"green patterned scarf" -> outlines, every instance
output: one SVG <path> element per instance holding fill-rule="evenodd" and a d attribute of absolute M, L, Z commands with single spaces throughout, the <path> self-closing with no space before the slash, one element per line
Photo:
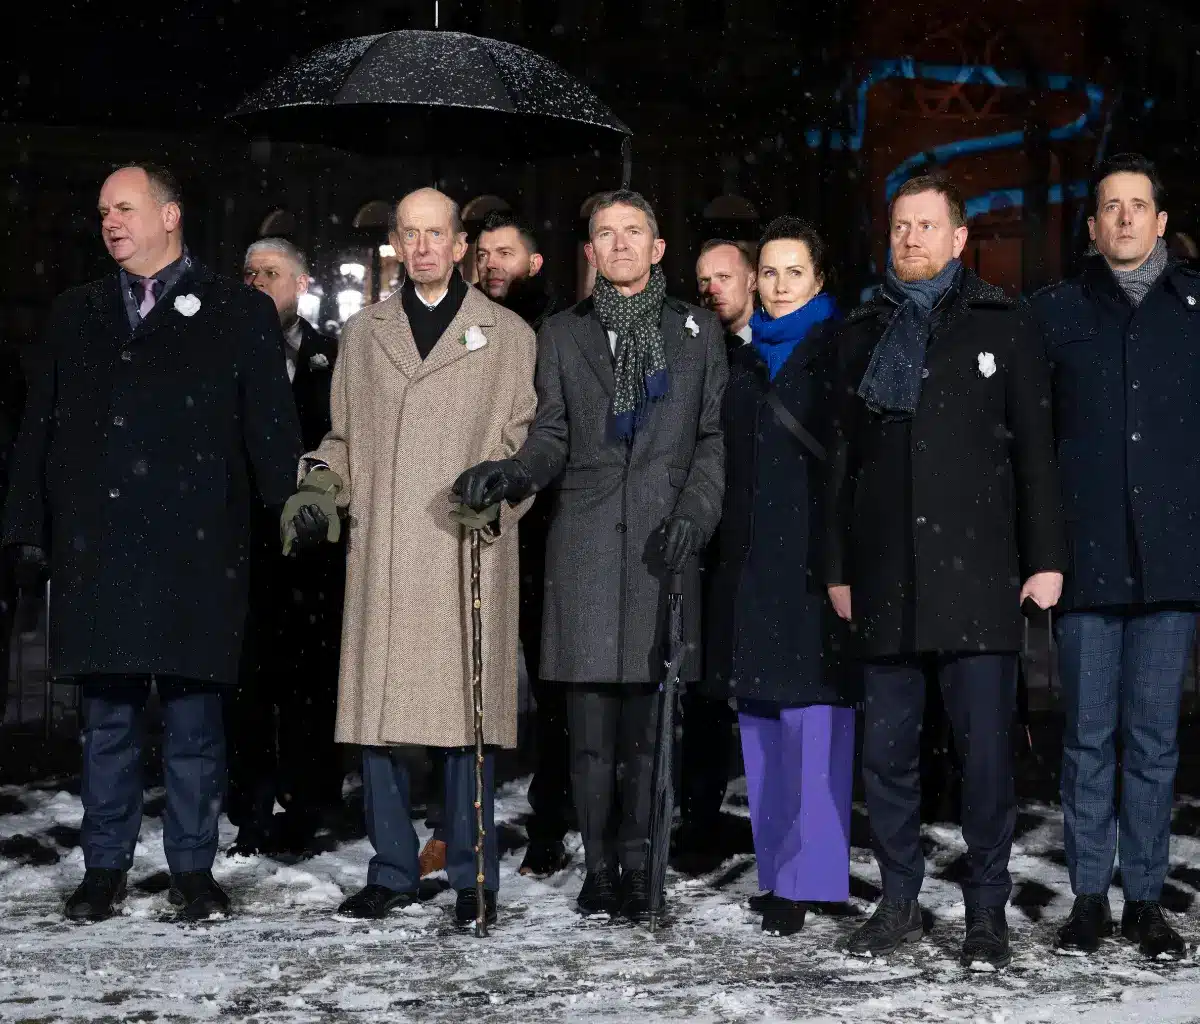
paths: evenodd
<path fill-rule="evenodd" d="M 617 335 L 614 367 L 615 391 L 612 406 L 613 429 L 616 437 L 629 441 L 645 416 L 650 402 L 664 397 L 668 389 L 667 367 L 660 320 L 665 293 L 665 277 L 659 264 L 653 264 L 647 287 L 633 296 L 624 296 L 606 279 L 598 275 L 593 293 L 595 310 L 603 328 Z"/>

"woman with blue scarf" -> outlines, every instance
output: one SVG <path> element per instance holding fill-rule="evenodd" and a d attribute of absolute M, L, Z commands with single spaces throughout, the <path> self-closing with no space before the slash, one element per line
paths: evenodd
<path fill-rule="evenodd" d="M 837 312 L 833 299 L 822 290 L 827 277 L 824 244 L 810 224 L 790 216 L 771 222 L 761 240 L 757 269 L 760 308 L 751 319 L 752 342 L 733 353 L 725 401 L 726 487 L 717 558 L 709 592 L 708 681 L 736 697 L 761 893 L 750 905 L 763 913 L 763 931 L 791 935 L 802 928 L 809 903 L 845 902 L 849 895 L 849 833 L 854 752 L 854 684 L 839 655 L 844 634 L 817 573 L 824 452 L 832 415 Z"/>

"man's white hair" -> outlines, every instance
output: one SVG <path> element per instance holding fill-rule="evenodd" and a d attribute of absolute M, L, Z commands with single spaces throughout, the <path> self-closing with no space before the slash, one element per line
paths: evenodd
<path fill-rule="evenodd" d="M 276 237 L 267 237 L 259 240 L 251 244 L 247 249 L 244 260 L 244 267 L 248 266 L 251 257 L 258 253 L 267 252 L 274 252 L 286 256 L 296 268 L 298 273 L 306 276 L 310 274 L 307 260 L 303 251 L 287 239 Z"/>

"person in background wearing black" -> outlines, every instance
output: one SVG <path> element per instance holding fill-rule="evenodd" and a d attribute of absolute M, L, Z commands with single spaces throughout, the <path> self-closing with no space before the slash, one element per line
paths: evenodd
<path fill-rule="evenodd" d="M 317 831 L 340 806 L 342 775 L 340 753 L 333 740 L 345 567 L 345 544 L 325 545 L 286 559 L 280 553 L 278 513 L 259 503 L 253 523 L 250 604 L 241 669 L 241 685 L 226 706 L 230 778 L 225 810 L 240 832 L 227 855 L 310 852 Z M 284 238 L 265 238 L 252 244 L 245 255 L 243 281 L 272 299 L 279 316 L 284 344 L 279 356 L 286 366 L 306 451 L 317 447 L 330 429 L 330 389 L 338 343 L 314 329 L 298 312 L 299 298 L 308 291 L 310 277 L 304 253 Z M 285 813 L 273 815 L 277 800 Z"/>
<path fill-rule="evenodd" d="M 529 842 L 519 873 L 539 877 L 547 877 L 564 867 L 568 860 L 563 841 L 573 818 L 565 688 L 541 682 L 540 659 L 546 539 L 553 496 L 539 496 L 520 523 L 520 640 L 535 705 L 534 733 L 535 761 L 528 797 L 533 813 L 526 825 Z M 544 260 L 532 229 L 509 212 L 495 211 L 485 219 L 475 247 L 479 286 L 488 296 L 521 316 L 536 333 L 548 317 L 566 308 L 543 271 Z"/>
<path fill-rule="evenodd" d="M 25 384 L 21 362 L 15 347 L 0 342 L 0 508 L 2 508 L 8 485 L 8 459 L 18 433 L 24 401 Z M 10 559 L 0 559 L 0 667 L 6 684 L 8 677 L 10 642 L 18 598 L 18 591 Z"/>

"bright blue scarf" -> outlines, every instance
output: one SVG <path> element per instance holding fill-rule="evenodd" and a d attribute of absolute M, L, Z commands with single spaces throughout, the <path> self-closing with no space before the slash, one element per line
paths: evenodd
<path fill-rule="evenodd" d="M 773 319 L 761 309 L 755 311 L 750 321 L 753 346 L 767 364 L 769 377 L 772 382 L 799 344 L 804 340 L 814 326 L 837 316 L 836 304 L 830 295 L 820 292 L 801 307 L 777 319 Z"/>

